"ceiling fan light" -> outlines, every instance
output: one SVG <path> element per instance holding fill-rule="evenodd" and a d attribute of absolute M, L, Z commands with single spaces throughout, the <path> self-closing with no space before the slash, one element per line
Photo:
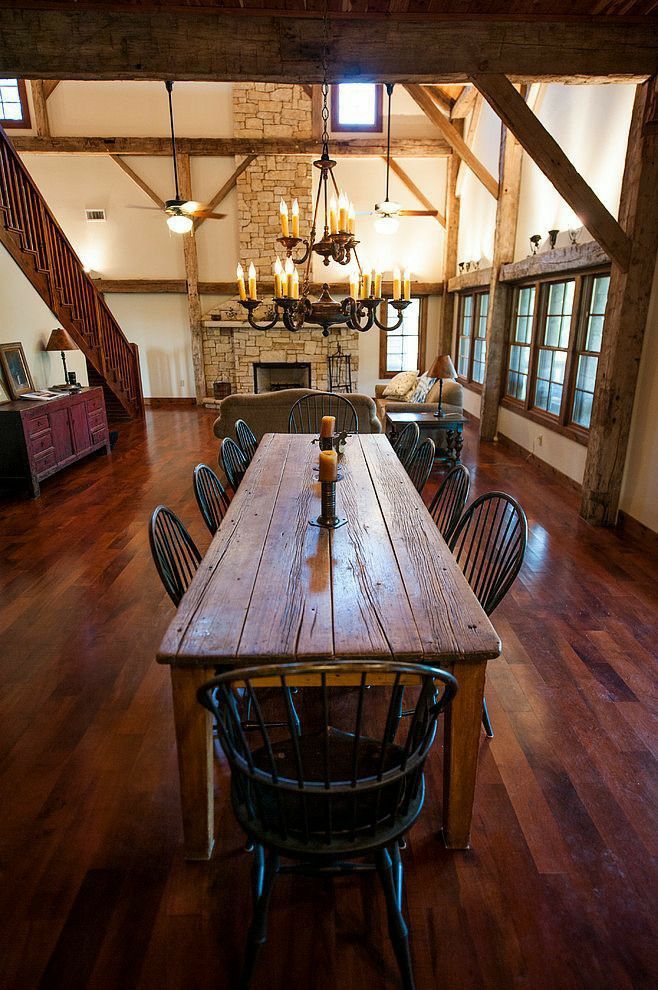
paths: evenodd
<path fill-rule="evenodd" d="M 377 233 L 387 236 L 392 235 L 397 232 L 399 225 L 399 219 L 395 216 L 381 215 L 375 221 L 374 226 Z"/>
<path fill-rule="evenodd" d="M 192 230 L 194 222 L 191 217 L 180 214 L 172 214 L 167 217 L 167 224 L 171 232 L 182 234 L 188 233 Z"/>

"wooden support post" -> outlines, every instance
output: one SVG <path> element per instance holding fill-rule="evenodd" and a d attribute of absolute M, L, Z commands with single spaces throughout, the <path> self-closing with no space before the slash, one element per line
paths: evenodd
<path fill-rule="evenodd" d="M 449 160 L 446 191 L 446 231 L 444 249 L 444 262 L 443 275 L 445 283 L 456 274 L 457 264 L 460 206 L 460 200 L 457 194 L 457 180 L 459 172 L 460 159 L 454 154 Z M 442 297 L 439 348 L 439 354 L 452 354 L 455 301 L 455 294 L 445 291 Z"/>
<path fill-rule="evenodd" d="M 203 333 L 198 282 L 198 260 L 194 228 L 189 234 L 178 235 L 182 238 L 187 287 L 188 311 L 194 374 L 195 392 L 197 403 L 201 404 L 206 397 L 206 387 L 203 354 Z M 180 195 L 185 200 L 192 200 L 191 163 L 189 154 L 184 153 L 177 156 Z"/>
<path fill-rule="evenodd" d="M 658 247 L 658 142 L 657 77 L 637 88 L 630 129 L 620 203 L 619 220 L 630 240 L 631 249 L 628 270 L 624 270 L 613 260 L 589 435 L 589 441 L 582 490 L 581 516 L 595 525 L 615 525 L 640 361 Z"/>
<path fill-rule="evenodd" d="M 474 75 L 473 81 L 492 108 L 579 218 L 591 234 L 624 271 L 628 270 L 631 246 L 628 236 L 571 163 L 561 148 L 528 106 L 513 84 L 504 76 L 492 74 Z"/>
<path fill-rule="evenodd" d="M 466 85 L 453 105 L 450 115 L 451 122 L 457 119 L 462 119 L 466 117 L 472 112 L 475 101 L 478 95 L 476 87 L 472 85 Z"/>
<path fill-rule="evenodd" d="M 493 253 L 489 291 L 486 337 L 487 344 L 485 373 L 481 396 L 480 411 L 480 440 L 493 440 L 497 431 L 498 410 L 503 374 L 504 345 L 509 316 L 509 309 L 512 287 L 499 281 L 500 267 L 514 259 L 523 151 L 520 144 L 504 125 L 501 130 L 500 165 L 500 193 L 497 206 Z"/>
<path fill-rule="evenodd" d="M 431 91 L 428 87 L 413 84 L 409 84 L 404 87 L 432 123 L 440 129 L 444 137 L 453 150 L 466 164 L 494 198 L 498 198 L 499 186 L 497 181 L 473 153 L 455 126 L 445 116 L 434 101 Z"/>
<path fill-rule="evenodd" d="M 50 129 L 44 84 L 44 81 L 40 79 L 31 80 L 31 91 L 34 116 L 34 122 L 37 135 L 41 137 L 50 137 Z"/>

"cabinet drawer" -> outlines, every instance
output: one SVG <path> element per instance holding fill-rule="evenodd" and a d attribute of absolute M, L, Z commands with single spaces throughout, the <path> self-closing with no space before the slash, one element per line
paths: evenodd
<path fill-rule="evenodd" d="M 87 409 L 88 413 L 102 408 L 103 402 L 102 396 L 98 395 L 91 398 L 86 401 Z"/>
<path fill-rule="evenodd" d="M 50 428 L 39 436 L 31 438 L 30 443 L 30 450 L 33 455 L 39 455 L 41 452 L 53 447 L 52 434 Z"/>
<path fill-rule="evenodd" d="M 92 411 L 88 413 L 88 419 L 89 425 L 92 431 L 100 427 L 104 427 L 104 415 L 102 409 Z"/>
<path fill-rule="evenodd" d="M 50 448 L 35 458 L 35 468 L 37 477 L 41 477 L 42 475 L 56 464 L 55 452 L 53 448 Z"/>
<path fill-rule="evenodd" d="M 47 415 L 41 415 L 28 420 L 28 432 L 31 437 L 44 431 L 49 429 L 49 419 Z"/>
<path fill-rule="evenodd" d="M 106 442 L 107 434 L 104 426 L 100 426 L 92 430 L 91 437 L 91 441 L 92 445 Z"/>

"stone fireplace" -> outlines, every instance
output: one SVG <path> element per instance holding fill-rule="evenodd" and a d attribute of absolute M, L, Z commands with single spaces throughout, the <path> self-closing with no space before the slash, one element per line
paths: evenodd
<path fill-rule="evenodd" d="M 290 388 L 311 388 L 311 362 L 255 362 L 253 366 L 254 388 L 255 393 L 274 391 Z"/>
<path fill-rule="evenodd" d="M 326 339 L 319 328 L 291 333 L 280 326 L 265 332 L 252 329 L 244 318 L 244 312 L 235 301 L 228 301 L 205 318 L 203 325 L 204 365 L 207 397 L 213 396 L 213 384 L 217 381 L 228 383 L 232 392 L 251 392 L 255 390 L 254 365 L 286 365 L 293 371 L 301 365 L 306 368 L 305 383 L 310 375 L 310 387 L 326 391 L 328 385 L 327 357 L 334 352 L 339 341 L 344 352 L 352 354 L 352 380 L 355 391 L 358 383 L 358 331 L 335 331 Z M 281 196 L 290 203 L 297 197 L 302 217 L 310 217 L 312 195 L 311 158 L 267 155 L 258 157 L 239 177 L 236 185 L 239 219 L 239 256 L 245 270 L 253 260 L 262 279 L 271 271 L 279 228 L 278 205 Z M 234 83 L 233 88 L 234 131 L 247 138 L 275 138 L 293 133 L 300 138 L 312 136 L 311 99 L 301 86 L 264 83 Z M 278 372 L 273 384 L 283 386 L 283 372 Z"/>

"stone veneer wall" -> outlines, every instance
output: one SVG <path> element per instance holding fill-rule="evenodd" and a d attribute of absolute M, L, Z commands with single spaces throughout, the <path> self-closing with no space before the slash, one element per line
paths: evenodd
<path fill-rule="evenodd" d="M 278 202 L 283 197 L 291 210 L 294 197 L 299 202 L 302 233 L 307 233 L 310 226 L 312 203 L 312 160 L 297 157 L 268 155 L 258 157 L 237 180 L 237 192 L 239 223 L 239 255 L 245 271 L 252 260 L 260 278 L 271 277 L 279 228 Z M 335 352 L 338 333 L 324 339 L 320 329 L 292 333 L 280 327 L 268 332 L 205 326 L 204 331 L 204 360 L 207 394 L 212 395 L 213 381 L 229 381 L 236 392 L 253 392 L 253 363 L 263 361 L 280 362 L 311 362 L 312 388 L 327 389 L 327 354 Z M 234 135 L 245 138 L 310 137 L 312 133 L 311 99 L 301 86 L 264 83 L 233 83 Z M 356 391 L 358 378 L 358 332 L 343 330 L 339 333 L 342 349 L 352 354 L 352 381 Z M 222 318 L 234 320 L 235 304 L 231 302 L 217 310 Z"/>

